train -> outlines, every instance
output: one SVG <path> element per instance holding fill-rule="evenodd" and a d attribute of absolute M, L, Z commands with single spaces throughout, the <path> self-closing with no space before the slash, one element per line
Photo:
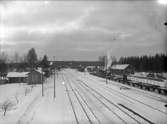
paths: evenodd
<path fill-rule="evenodd" d="M 167 79 L 165 78 L 156 78 L 144 76 L 136 76 L 133 74 L 115 74 L 110 72 L 106 73 L 105 71 L 102 71 L 99 73 L 100 72 L 92 74 L 103 78 L 107 78 L 109 80 L 113 80 L 117 82 L 132 86 L 138 88 L 149 91 L 154 92 L 165 95 L 167 95 Z"/>
<path fill-rule="evenodd" d="M 130 75 L 128 76 L 127 77 L 127 81 L 129 81 L 132 83 L 129 83 L 130 85 L 141 88 L 141 89 L 145 89 L 151 91 L 155 91 L 159 93 L 167 94 L 167 80 L 163 79 L 159 79 L 147 77 L 136 76 Z"/>
<path fill-rule="evenodd" d="M 111 75 L 109 76 L 111 77 L 107 76 L 108 79 L 112 80 L 125 84 L 135 87 L 145 90 L 146 90 L 159 93 L 162 94 L 167 95 L 167 80 L 163 79 L 159 79 L 147 77 L 136 76 L 132 75 L 117 75 L 113 74 Z"/>

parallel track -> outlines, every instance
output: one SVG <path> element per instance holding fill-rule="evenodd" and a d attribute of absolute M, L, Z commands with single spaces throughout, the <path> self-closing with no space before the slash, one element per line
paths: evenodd
<path fill-rule="evenodd" d="M 160 112 L 166 115 L 167 115 L 167 113 L 162 111 L 157 108 L 153 107 L 150 105 L 140 101 L 128 95 L 122 94 L 124 93 L 119 92 L 116 90 L 110 87 L 104 87 L 103 85 L 103 89 L 104 88 L 108 91 L 112 93 L 116 92 L 114 93 L 119 94 L 120 94 L 120 95 L 125 97 L 137 102 L 146 106 L 152 109 Z M 121 98 L 125 99 L 123 97 Z"/>
<path fill-rule="evenodd" d="M 75 117 L 76 123 L 79 124 L 79 123 L 76 113 L 74 106 L 72 102 L 72 100 L 70 96 L 69 91 L 66 84 L 63 86 L 65 86 L 66 92 L 68 96 L 69 100 L 70 103 Z M 63 78 L 63 80 L 64 80 L 64 79 Z"/>
<path fill-rule="evenodd" d="M 93 94 L 91 95 L 97 98 L 95 99 L 99 99 L 97 100 L 103 102 L 95 95 L 98 95 L 108 102 L 109 103 L 111 104 L 120 110 L 125 114 L 135 121 L 139 124 L 142 122 L 140 122 L 136 119 L 133 117 L 128 113 L 121 108 L 117 105 L 115 104 L 110 100 L 100 93 L 86 84 L 86 83 L 80 80 L 81 81 L 77 80 L 77 81 L 81 82 L 76 84 L 78 85 L 78 84 L 86 90 L 91 94 Z M 138 115 L 138 117 L 150 124 L 153 124 L 153 122 L 140 115 L 140 117 L 139 114 L 135 114 Z M 104 103 L 105 102 L 101 103 L 109 109 L 110 108 L 103 104 Z"/>
<path fill-rule="evenodd" d="M 101 95 L 98 94 L 100 93 L 95 92 L 97 93 L 91 92 L 95 90 L 93 88 L 93 90 L 88 86 L 86 86 L 86 87 L 79 83 L 78 83 L 78 82 L 74 84 L 77 85 L 75 84 L 79 85 L 78 84 L 80 85 L 80 87 L 78 85 L 77 87 L 78 89 L 81 87 L 83 88 L 88 92 L 94 97 L 104 106 L 111 112 L 120 119 L 123 123 L 127 123 L 125 120 L 120 117 L 120 115 L 119 115 L 112 110 L 107 104 L 96 96 L 97 94 L 101 97 L 106 101 L 108 102 L 118 109 L 129 117 L 133 120 L 139 124 L 141 124 L 138 120 L 133 117 L 125 111 L 115 104 L 110 100 L 109 100 L 105 97 Z M 151 124 L 153 124 L 152 122 Z"/>
<path fill-rule="evenodd" d="M 126 115 L 130 117 L 132 119 L 139 124 L 141 124 L 141 122 L 140 122 L 136 119 L 133 117 L 128 113 L 121 108 L 117 105 L 112 102 L 112 101 L 108 99 L 104 96 L 92 88 L 85 84 L 84 84 L 89 90 L 90 88 L 89 92 L 93 92 L 92 91 L 97 94 L 104 99 L 109 103 L 116 107 L 117 108 L 121 111 Z M 154 123 L 150 121 L 146 121 L 150 124 L 154 124 Z M 83 86 L 83 85 L 82 84 L 82 86 Z M 141 118 L 141 117 L 140 116 L 140 118 Z M 142 119 L 143 119 L 143 118 L 142 117 Z"/>

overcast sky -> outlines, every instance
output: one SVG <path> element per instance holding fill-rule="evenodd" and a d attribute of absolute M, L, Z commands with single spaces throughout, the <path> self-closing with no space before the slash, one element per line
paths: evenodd
<path fill-rule="evenodd" d="M 167 18 L 167 5 L 160 4 L 155 0 L 138 0 L 135 2 L 123 1 L 119 0 L 120 1 L 88 1 L 84 2 L 82 1 L 76 2 L 78 1 L 63 2 L 57 1 L 39 2 L 35 1 L 27 2 L 23 1 L 7 2 L 0 2 L 0 14 L 1 18 L 0 25 L 0 30 L 1 50 L 6 51 L 10 55 L 17 51 L 20 54 L 25 54 L 30 48 L 34 47 L 36 50 L 39 56 L 46 54 L 50 57 L 55 56 L 57 60 L 97 60 L 98 56 L 107 54 L 109 52 L 113 56 L 118 58 L 121 56 L 125 56 L 146 55 L 144 54 L 152 55 L 156 53 L 164 53 L 166 48 L 166 39 L 165 34 L 167 28 L 163 24 Z"/>

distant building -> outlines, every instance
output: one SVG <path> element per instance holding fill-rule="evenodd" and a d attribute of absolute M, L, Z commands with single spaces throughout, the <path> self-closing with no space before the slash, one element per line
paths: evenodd
<path fill-rule="evenodd" d="M 39 84 L 43 82 L 44 77 L 42 71 L 33 69 L 34 70 L 31 70 L 28 74 L 28 84 Z"/>
<path fill-rule="evenodd" d="M 114 64 L 116 65 L 112 65 L 110 68 L 111 74 L 125 75 L 132 74 L 134 73 L 134 67 L 132 65 L 128 64 Z"/>
<path fill-rule="evenodd" d="M 26 83 L 27 82 L 28 74 L 30 72 L 10 72 L 7 74 L 8 82 L 9 83 Z"/>

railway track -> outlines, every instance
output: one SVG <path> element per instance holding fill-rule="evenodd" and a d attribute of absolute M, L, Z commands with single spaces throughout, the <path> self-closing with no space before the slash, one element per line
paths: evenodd
<path fill-rule="evenodd" d="M 75 119 L 77 124 L 79 124 L 79 123 L 76 113 L 72 100 L 70 96 L 68 88 L 66 84 L 64 84 L 66 91 L 70 104 L 72 108 L 73 114 L 74 112 Z M 65 80 L 64 77 L 63 80 Z"/>
<path fill-rule="evenodd" d="M 109 106 L 106 105 L 103 101 L 99 99 L 97 96 L 93 95 L 104 107 L 107 108 L 110 112 L 112 112 L 117 118 L 120 119 L 124 124 L 129 124 L 123 120 L 117 113 L 115 113 Z M 77 89 L 75 89 L 75 92 L 77 90 L 78 93 L 80 89 L 80 93 L 82 91 L 80 87 L 77 86 Z M 77 89 L 79 89 L 78 91 Z M 82 92 L 83 93 L 83 92 Z M 97 117 L 97 116 L 96 116 Z M 98 119 L 99 120 L 99 119 Z M 101 123 L 101 122 L 100 122 Z"/>
<path fill-rule="evenodd" d="M 159 95 L 161 94 L 157 94 L 155 95 L 151 94 L 151 93 L 150 91 L 149 95 L 145 93 L 146 91 L 140 89 L 135 87 L 132 88 L 136 89 L 133 91 L 136 91 L 137 89 L 138 93 L 140 93 L 138 92 L 143 93 L 141 94 L 151 99 L 157 100 L 160 101 L 167 102 L 167 99 L 162 99 Z M 118 86 L 124 85 L 130 88 L 133 86 L 117 83 L 118 84 L 116 84 L 112 82 L 113 85 L 118 85 L 116 86 L 120 85 Z M 92 79 L 89 77 L 90 80 L 95 80 L 93 79 Z M 163 93 L 162 96 L 164 96 Z M 115 82 L 116 82 L 116 81 L 115 80 Z"/>
<path fill-rule="evenodd" d="M 82 91 L 81 88 L 85 90 L 87 90 L 85 91 L 90 93 L 88 94 L 90 94 L 94 97 L 104 106 L 111 112 L 115 115 L 124 123 L 129 123 L 127 122 L 116 113 L 113 113 L 113 110 L 106 104 L 106 100 L 108 102 L 115 107 L 125 114 L 127 116 L 133 120 L 134 121 L 133 123 L 135 122 L 139 124 L 141 124 L 141 122 L 136 119 L 136 118 L 131 115 L 126 111 L 124 110 L 120 107 L 112 102 L 111 100 L 107 99 L 107 98 L 96 91 L 83 82 L 82 83 L 82 84 L 75 81 L 72 82 L 75 82 L 75 85 L 78 85 L 76 86 L 78 90 L 79 88 L 81 92 Z M 146 122 L 150 124 L 153 124 L 153 122 L 152 122 L 138 114 L 138 118 L 139 117 L 141 118 L 138 120 L 142 119 Z M 104 99 L 102 101 L 101 97 L 102 98 Z M 79 84 L 81 86 L 78 86 Z M 98 94 L 99 96 L 99 97 L 97 96 Z M 101 98 L 99 98 L 100 96 Z"/>
<path fill-rule="evenodd" d="M 82 82 L 82 86 L 86 88 L 86 86 L 88 90 L 89 88 L 88 92 L 93 92 L 91 93 L 92 95 L 94 91 L 95 94 L 93 95 L 97 94 L 98 95 L 106 101 L 114 106 L 124 113 L 124 114 L 128 116 L 133 120 L 139 124 L 141 124 L 141 122 L 140 122 L 134 117 L 128 113 L 123 109 L 121 108 L 110 100 L 100 93 L 94 89 L 88 86 L 86 83 Z M 150 124 L 154 124 L 154 123 L 147 119 L 144 119 L 144 121 Z M 137 116 L 142 119 L 146 117 L 144 117 L 141 118 L 141 116 Z"/>
<path fill-rule="evenodd" d="M 92 124 L 92 121 L 88 115 L 88 113 L 87 113 L 85 108 L 84 107 L 84 106 L 80 100 L 76 93 L 72 87 L 70 82 L 68 82 L 68 84 L 70 87 L 73 93 L 77 99 L 77 100 L 81 107 L 84 112 L 84 113 L 86 116 L 90 124 Z"/>
<path fill-rule="evenodd" d="M 109 88 L 104 88 L 107 90 L 112 93 L 116 92 L 114 93 L 116 94 L 117 93 L 123 96 L 122 98 L 124 98 L 125 97 L 137 102 L 142 104 L 152 109 L 160 112 L 166 115 L 167 115 L 167 113 L 158 109 L 158 108 L 153 107 L 150 105 L 140 101 L 134 98 L 129 96 L 117 91 L 117 90 L 114 89 L 110 87 L 111 88 L 107 87 Z M 112 90 L 112 91 L 111 92 L 111 90 Z"/>
<path fill-rule="evenodd" d="M 104 101 L 100 100 L 97 96 L 93 95 L 103 106 L 111 112 L 112 112 L 112 114 L 116 116 L 123 124 L 129 124 L 124 120 L 115 112 L 106 104 L 105 103 Z M 73 89 L 75 88 L 72 88 L 72 86 L 69 80 L 65 81 L 69 83 L 67 84 L 71 87 L 71 91 L 75 94 L 76 94 L 76 98 L 77 96 L 77 94 L 73 92 L 75 92 L 75 90 L 78 94 L 82 94 L 80 93 L 82 90 L 78 85 L 77 87 L 74 83 L 74 81 L 70 81 L 73 82 L 73 86 L 74 85 L 78 88 Z M 97 120 L 99 124 L 101 124 L 101 121 L 100 120 L 93 111 L 92 108 L 89 107 L 89 110 L 93 112 L 95 114 L 93 114 L 96 119 Z M 89 120 L 89 124 L 90 123 L 93 124 L 91 123 L 93 122 L 88 119 Z M 89 106 L 87 102 L 86 104 Z M 82 106 L 84 105 L 79 104 Z M 84 93 L 83 91 L 82 93 Z M 86 117 L 88 118 L 88 116 Z M 81 101 L 80 102 L 81 104 Z"/>
<path fill-rule="evenodd" d="M 76 91 L 84 102 L 85 104 L 89 109 L 94 117 L 98 122 L 98 124 L 101 124 L 101 121 L 100 120 L 96 115 L 93 110 L 86 101 L 86 99 L 85 101 L 83 97 L 78 90 L 76 90 Z"/>
<path fill-rule="evenodd" d="M 97 121 L 98 124 L 101 124 L 100 120 L 99 120 L 93 111 L 88 104 L 81 95 L 78 90 L 74 89 L 71 84 L 72 83 L 68 80 L 67 76 L 65 79 L 63 75 L 63 79 L 66 83 L 65 84 L 66 90 L 68 90 L 69 97 L 71 102 L 72 103 L 72 98 L 70 96 L 69 91 L 73 93 L 77 101 L 82 109 L 82 112 L 83 110 L 85 117 L 86 115 L 87 121 L 90 123 L 88 124 L 92 124 L 94 123 L 91 119 L 91 118 L 88 113 L 87 111 L 90 110 L 88 111 L 92 114 Z M 75 116 L 77 124 L 81 123 L 80 122 L 77 116 L 77 113 L 75 111 L 75 106 L 72 104 L 70 105 L 73 106 L 73 113 L 75 113 Z M 86 106 L 87 108 L 88 110 L 86 110 Z"/>
<path fill-rule="evenodd" d="M 130 115 L 131 116 L 128 122 L 126 117 L 125 119 L 122 113 L 121 115 L 120 112 L 115 111 L 125 122 L 126 123 L 132 122 L 140 124 L 142 123 L 155 124 L 153 123 L 165 122 L 166 119 L 164 118 L 167 114 L 164 109 L 158 109 L 157 106 L 152 106 L 151 102 L 150 104 L 144 101 L 138 101 L 140 100 L 133 96 L 136 96 L 134 95 L 124 94 L 123 92 L 117 91 L 118 90 L 114 89 L 116 91 L 113 91 L 112 87 L 108 87 L 107 85 L 101 85 L 103 84 L 102 82 L 99 86 L 100 82 L 93 80 L 86 80 L 86 77 L 88 77 L 84 75 L 77 76 L 73 73 L 68 73 L 70 72 L 64 74 L 68 77 L 68 80 L 71 80 L 72 87 L 73 87 L 78 95 L 81 94 L 87 102 L 88 105 L 92 107 L 95 115 L 97 114 L 97 115 L 99 114 L 95 112 L 97 106 L 95 106 L 91 106 L 95 104 L 93 104 L 90 102 L 92 101 L 97 105 L 98 105 L 99 102 L 101 103 L 102 108 L 104 108 L 104 106 L 109 112 L 107 112 L 112 114 L 108 114 L 111 118 L 114 114 L 108 109 L 114 110 L 113 107 L 114 106 L 109 101 L 113 102 L 116 106 L 117 106 L 123 111 L 124 115 L 128 116 Z M 157 113 L 157 117 L 154 113 L 152 117 L 152 115 L 149 111 L 155 113 L 153 112 Z M 140 109 L 138 106 L 142 106 L 145 107 L 140 110 Z M 128 99 L 129 103 L 125 104 L 122 104 L 127 101 Z M 100 121 L 102 122 L 103 118 L 101 119 L 100 117 Z M 112 97 L 115 97 L 113 101 L 112 98 Z M 102 113 L 105 115 L 106 117 L 106 113 Z M 120 123 L 124 123 L 122 120 Z M 87 96 L 90 97 L 90 98 L 88 98 L 87 100 Z M 129 97 L 129 96 L 133 98 L 132 99 L 130 98 Z M 98 100 L 97 101 L 97 98 L 100 99 Z M 94 100 L 89 100 L 91 99 L 93 99 Z M 98 102 L 97 104 L 96 103 L 96 101 Z M 118 99 L 116 98 L 117 96 L 118 98 Z M 102 102 L 98 101 L 101 100 L 101 101 Z M 103 101 L 104 104 L 102 104 Z M 133 107 L 130 106 L 133 105 Z M 109 109 L 107 107 L 108 105 Z M 135 118 L 136 120 L 136 121 L 134 120 Z M 136 105 L 134 104 L 137 104 L 137 106 Z M 97 85 L 97 89 L 96 88 Z M 131 100 L 131 104 L 130 102 Z M 145 109 L 146 107 L 146 111 Z M 155 115 L 155 119 L 154 117 Z M 162 121 L 161 119 L 162 117 Z"/>
<path fill-rule="evenodd" d="M 102 85 L 98 84 L 112 94 L 117 94 L 118 95 L 119 93 L 119 97 L 122 97 L 123 99 L 127 98 L 128 99 L 132 99 L 130 100 L 135 101 L 148 107 L 152 109 L 160 112 L 166 115 L 167 115 L 167 113 L 161 110 L 159 110 L 159 109 L 154 107 L 150 105 L 140 101 L 128 95 L 125 95 L 125 94 L 118 91 L 110 87 L 106 87 Z M 92 80 L 92 79 L 91 78 L 91 80 Z M 94 80 L 94 82 L 95 82 L 95 81 Z M 97 84 L 97 83 L 96 82 L 96 84 Z"/>

